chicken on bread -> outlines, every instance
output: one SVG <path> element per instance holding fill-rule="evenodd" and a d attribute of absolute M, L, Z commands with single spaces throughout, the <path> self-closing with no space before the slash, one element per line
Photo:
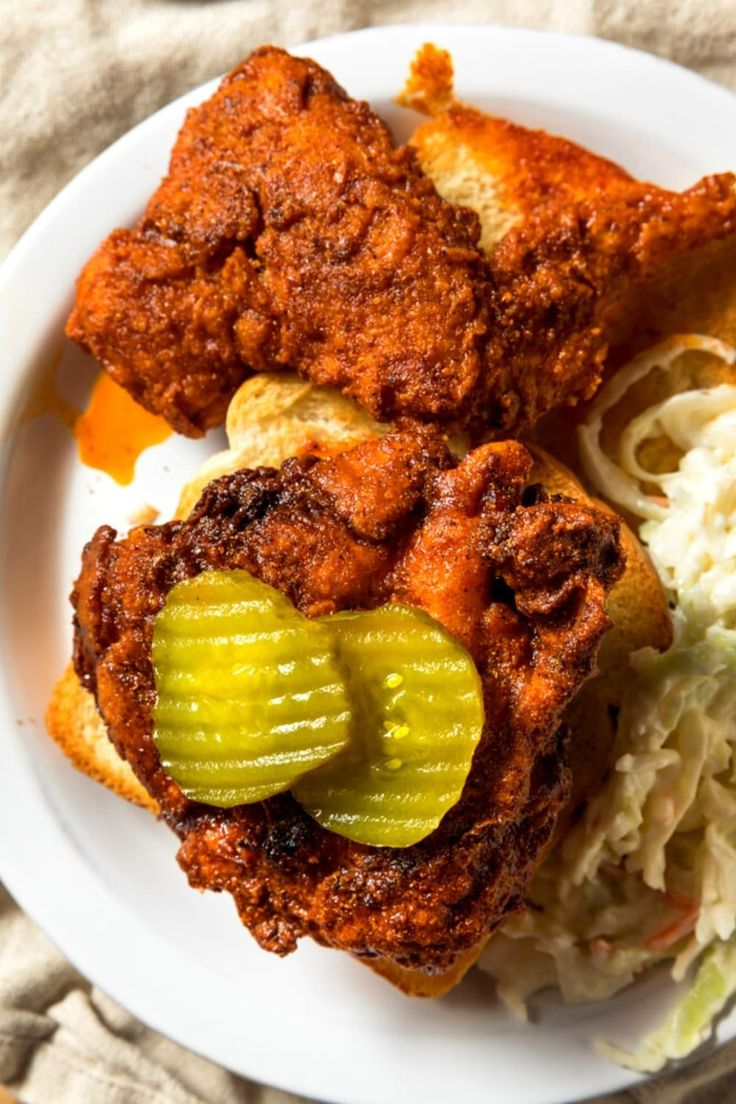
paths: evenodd
<path fill-rule="evenodd" d="M 497 778 L 495 783 L 484 782 L 484 813 L 476 809 L 467 827 L 451 829 L 453 865 L 461 870 L 462 831 L 475 837 L 486 819 L 496 823 L 485 832 L 495 840 L 492 846 L 486 840 L 484 887 L 487 901 L 483 910 L 473 901 L 476 916 L 472 925 L 464 916 L 453 941 L 448 916 L 457 904 L 437 902 L 424 932 L 415 918 L 403 918 L 400 938 L 394 933 L 378 951 L 375 920 L 355 938 L 338 934 L 339 906 L 332 913 L 312 914 L 310 928 L 301 927 L 329 945 L 341 945 L 405 991 L 417 995 L 439 995 L 456 984 L 481 951 L 488 934 L 508 910 L 524 903 L 524 885 L 574 808 L 600 778 L 607 766 L 614 732 L 613 720 L 630 652 L 646 644 L 663 649 L 669 642 L 669 621 L 660 586 L 640 545 L 624 526 L 621 539 L 627 564 L 622 577 L 614 582 L 621 569 L 614 566 L 624 558 L 610 542 L 620 523 L 609 514 L 610 524 L 598 504 L 594 504 L 574 475 L 539 449 L 525 460 L 526 506 L 519 507 L 528 517 L 547 500 L 544 526 L 557 524 L 576 503 L 583 509 L 570 521 L 573 527 L 576 567 L 561 558 L 553 587 L 559 595 L 572 577 L 579 579 L 566 600 L 567 624 L 554 629 L 555 648 L 564 649 L 570 672 L 562 686 L 558 672 L 546 672 L 541 664 L 535 673 L 535 701 L 541 702 L 525 735 L 523 718 L 502 722 L 496 705 L 497 726 L 506 730 L 496 754 L 506 758 L 504 768 L 485 766 L 486 779 Z M 330 462 L 315 457 L 352 457 L 361 446 L 360 471 L 368 472 L 371 443 L 387 430 L 376 426 L 354 405 L 338 395 L 291 377 L 258 377 L 245 383 L 236 396 L 229 417 L 229 450 L 206 464 L 204 473 L 196 473 L 182 496 L 182 514 L 201 488 L 201 482 L 216 473 L 225 485 L 230 474 L 240 471 L 245 457 L 251 467 L 278 465 L 286 454 L 305 457 L 311 470 Z M 96 712 L 91 692 L 82 686 L 76 673 L 67 671 L 57 687 L 47 718 L 51 734 L 80 769 L 102 781 L 142 805 L 156 808 L 181 828 L 191 815 L 179 792 L 171 803 L 168 796 L 176 787 L 168 779 L 162 787 L 150 781 L 158 777 L 158 767 L 147 765 L 151 748 L 141 758 L 139 748 L 146 734 L 137 733 L 133 757 L 139 780 L 131 786 L 131 767 L 113 750 L 104 721 Z M 81 647 L 91 648 L 89 639 L 96 630 L 92 624 L 89 594 L 93 589 L 98 596 L 113 585 L 104 575 L 116 549 L 105 535 L 103 551 L 88 558 L 93 583 L 77 585 Z M 300 930 L 287 913 L 290 930 L 286 938 L 273 934 L 274 913 L 278 921 L 278 905 L 257 911 L 242 905 L 243 889 L 228 866 L 226 881 L 219 873 L 215 882 L 233 890 L 246 924 L 256 915 L 257 935 L 265 945 L 282 952 L 293 947 L 293 933 Z M 210 818 L 199 823 L 198 834 L 183 829 L 182 860 L 194 884 L 207 884 L 204 859 L 216 866 L 209 842 L 213 837 Z M 435 572 L 431 595 L 421 595 L 422 567 L 416 538 L 411 580 L 407 584 L 405 568 L 402 595 L 410 591 L 412 601 L 425 604 L 435 616 L 449 618 L 435 592 L 444 590 Z M 484 593 L 488 584 L 467 571 L 444 585 L 448 592 L 442 598 L 455 616 L 460 604 L 456 596 L 469 579 Z M 404 881 L 398 897 L 394 888 L 389 899 L 392 913 L 399 911 L 401 894 L 411 902 L 413 889 L 410 875 L 406 874 L 408 852 L 401 850 L 395 854 Z M 139 698 L 151 696 L 131 672 L 131 657 L 119 628 L 112 631 L 125 655 L 125 678 Z M 613 583 L 607 606 L 613 624 L 598 659 L 598 673 L 579 686 L 593 665 L 597 644 L 608 623 L 604 612 L 605 592 Z M 285 822 L 291 836 L 298 829 L 306 839 L 314 831 L 305 829 L 305 815 L 291 808 Z M 526 614 L 539 620 L 534 631 L 542 639 L 544 619 L 560 622 L 559 610 Z M 592 568 L 587 558 L 604 532 L 604 564 Z M 274 865 L 294 863 L 293 856 L 278 854 L 277 831 L 269 845 Z M 343 881 L 352 860 L 358 869 L 367 859 L 362 853 L 358 860 L 345 849 L 340 860 Z M 165 569 L 158 552 L 152 547 L 141 551 L 159 576 Z M 433 539 L 440 538 L 446 555 L 453 532 L 444 522 Z M 453 526 L 462 525 L 461 536 L 467 546 L 469 519 L 461 512 L 451 520 Z M 100 653 L 90 685 L 99 691 L 101 666 L 107 663 Z M 519 606 L 524 582 L 512 579 L 514 568 L 508 564 L 502 569 L 519 591 Z M 384 847 L 368 861 L 375 884 L 378 880 L 379 856 Z M 593 569 L 592 587 L 598 597 L 581 597 L 591 584 L 583 581 Z M 452 625 L 456 632 L 467 632 L 474 617 Z M 418 869 L 426 862 L 429 868 L 439 860 L 436 855 L 416 860 Z M 324 894 L 325 876 L 310 889 L 312 895 Z M 382 483 L 390 486 L 391 472 L 387 464 L 381 468 Z M 128 579 L 137 568 L 131 559 L 121 568 Z M 108 598 L 105 616 L 109 635 L 113 604 Z M 132 539 L 146 541 L 146 533 L 159 527 L 145 527 Z M 508 495 L 512 469 L 507 466 L 503 487 Z M 394 580 L 401 578 L 402 570 L 395 562 L 390 565 Z M 490 854 L 503 873 L 491 873 Z M 375 891 L 374 913 L 381 915 L 380 899 Z M 568 616 L 577 602 L 584 604 L 572 619 Z M 543 576 L 546 570 L 548 548 L 539 567 Z M 220 839 L 223 835 L 223 818 L 217 810 Z M 460 543 L 454 557 L 468 556 Z M 489 458 L 497 456 L 499 446 L 490 446 Z M 126 744 L 118 738 L 117 749 L 126 754 Z M 393 864 L 384 859 L 384 878 Z M 604 586 L 593 580 L 602 570 Z M 521 695 L 514 709 L 525 710 Z M 289 890 L 289 911 L 293 909 L 293 890 Z M 320 930 L 314 921 L 319 914 L 324 927 Z M 475 864 L 484 852 L 473 850 Z M 512 456 L 524 451 L 514 444 Z M 314 410 L 319 409 L 319 424 L 315 424 Z M 479 664 L 483 652 L 475 645 Z M 398 544 L 406 544 L 406 529 Z M 238 838 L 247 836 L 241 824 Z M 499 655 L 495 663 L 510 662 Z M 360 541 L 370 540 L 365 529 Z M 385 441 L 398 438 L 395 430 Z M 411 939 L 404 934 L 411 923 Z M 453 492 L 459 502 L 459 487 Z M 442 480 L 441 472 L 431 478 Z M 299 554 L 305 556 L 303 542 Z M 280 822 L 272 815 L 272 825 Z M 275 876 L 270 871 L 264 881 Z M 470 891 L 478 895 L 480 886 Z M 410 508 L 416 513 L 416 501 Z"/>

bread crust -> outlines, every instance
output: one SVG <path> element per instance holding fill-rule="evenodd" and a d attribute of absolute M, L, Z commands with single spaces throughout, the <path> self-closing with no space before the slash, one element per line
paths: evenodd
<path fill-rule="evenodd" d="M 132 803 L 148 810 L 156 816 L 160 815 L 158 804 L 141 784 L 129 765 L 119 755 L 110 741 L 92 695 L 81 686 L 71 662 L 56 683 L 45 717 L 46 727 L 53 740 L 71 763 L 80 771 Z"/>
<path fill-rule="evenodd" d="M 450 969 L 440 974 L 429 974 L 422 971 L 405 968 L 390 960 L 384 959 L 357 959 L 409 996 L 425 998 L 443 997 L 458 984 L 475 963 L 485 947 L 489 937 L 482 940 L 478 945 L 459 957 Z"/>

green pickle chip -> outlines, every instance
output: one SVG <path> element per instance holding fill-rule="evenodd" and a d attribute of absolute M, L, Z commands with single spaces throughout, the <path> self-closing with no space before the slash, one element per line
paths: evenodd
<path fill-rule="evenodd" d="M 324 763 L 346 746 L 351 735 L 351 702 L 333 631 L 323 622 L 303 617 L 283 594 L 241 570 L 204 572 L 173 587 L 155 621 L 152 655 L 158 699 L 153 711 L 154 739 L 164 767 L 189 798 L 222 807 L 255 802 L 290 788 L 299 776 Z"/>
<path fill-rule="evenodd" d="M 191 799 L 220 807 L 252 803 L 291 788 L 304 809 L 328 830 L 367 845 L 406 847 L 429 835 L 460 797 L 484 723 L 481 679 L 469 654 L 444 628 L 423 611 L 396 604 L 365 612 L 346 612 L 313 621 L 303 616 L 283 594 L 241 570 L 204 572 L 173 587 L 155 621 L 152 656 L 158 698 L 154 710 L 154 739 L 165 769 Z"/>
<path fill-rule="evenodd" d="M 406 847 L 426 837 L 460 797 L 484 723 L 482 684 L 471 655 L 439 624 L 424 612 L 404 605 L 388 605 L 372 611 L 340 613 L 324 619 L 338 640 L 340 655 L 349 673 L 355 713 L 350 743 L 338 756 L 302 777 L 292 790 L 299 803 L 325 828 L 365 845 Z"/>

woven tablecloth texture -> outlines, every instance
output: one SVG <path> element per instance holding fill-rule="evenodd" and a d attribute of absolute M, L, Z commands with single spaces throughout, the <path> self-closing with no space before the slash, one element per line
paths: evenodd
<path fill-rule="evenodd" d="M 668 57 L 736 90 L 736 0 L 269 0 L 0 0 L 0 166 L 0 259 L 64 183 L 128 128 L 183 92 L 236 65 L 252 48 L 267 42 L 285 45 L 368 26 L 415 21 L 494 22 L 601 36 Z M 149 1030 L 82 978 L 0 887 L 0 1104 L 10 1095 L 28 1104 L 296 1104 L 299 1098 L 239 1079 Z M 736 1043 L 716 1050 L 676 1073 L 599 1100 L 599 1104 L 725 1104 L 736 1102 Z M 488 1100 L 497 1102 L 489 1085 Z"/>

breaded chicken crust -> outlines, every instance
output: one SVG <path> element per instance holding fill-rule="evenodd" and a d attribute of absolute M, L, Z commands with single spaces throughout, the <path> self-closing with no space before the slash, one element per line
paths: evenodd
<path fill-rule="evenodd" d="M 406 425 L 331 458 L 298 457 L 275 469 L 243 470 L 211 482 L 188 520 L 136 528 L 122 541 L 110 527 L 100 528 L 86 548 L 75 591 L 75 666 L 82 685 L 93 692 L 111 738 L 181 838 L 179 860 L 194 887 L 231 891 L 243 921 L 264 948 L 284 955 L 305 935 L 363 957 L 377 957 L 430 972 L 446 971 L 489 932 L 509 909 L 519 906 L 570 789 L 562 711 L 594 666 L 597 647 L 609 624 L 605 611 L 606 593 L 623 572 L 618 520 L 587 505 L 548 498 L 539 486 L 528 484 L 532 457 L 518 442 L 487 443 L 456 464 L 436 431 Z M 470 650 L 482 677 L 487 720 L 461 800 L 425 840 L 408 848 L 367 847 L 324 830 L 286 793 L 252 805 L 223 810 L 191 803 L 161 767 L 151 734 L 155 697 L 151 644 L 154 619 L 173 584 L 211 568 L 242 568 L 281 590 L 309 617 L 396 601 L 421 607 L 440 622 Z"/>
<path fill-rule="evenodd" d="M 576 162 L 575 186 L 559 189 L 548 203 L 523 204 L 522 217 L 489 258 L 480 247 L 478 215 L 441 199 L 410 147 L 396 148 L 385 124 L 365 104 L 351 100 L 322 67 L 264 46 L 231 73 L 209 101 L 189 112 L 174 149 L 169 171 L 134 230 L 115 230 L 83 269 L 67 330 L 143 405 L 162 415 L 180 432 L 196 435 L 221 421 L 236 387 L 252 372 L 290 366 L 316 383 L 340 388 L 383 422 L 402 416 L 495 434 L 514 434 L 553 407 L 589 397 L 599 384 L 611 312 L 625 313 L 627 298 L 671 260 L 736 230 L 736 195 L 731 174 L 709 177 L 680 195 L 640 182 L 591 154 Z M 553 140 L 516 127 L 507 153 L 530 162 L 543 152 L 540 168 L 566 178 Z M 465 135 L 480 127 L 485 143 L 482 112 L 454 120 Z"/>

